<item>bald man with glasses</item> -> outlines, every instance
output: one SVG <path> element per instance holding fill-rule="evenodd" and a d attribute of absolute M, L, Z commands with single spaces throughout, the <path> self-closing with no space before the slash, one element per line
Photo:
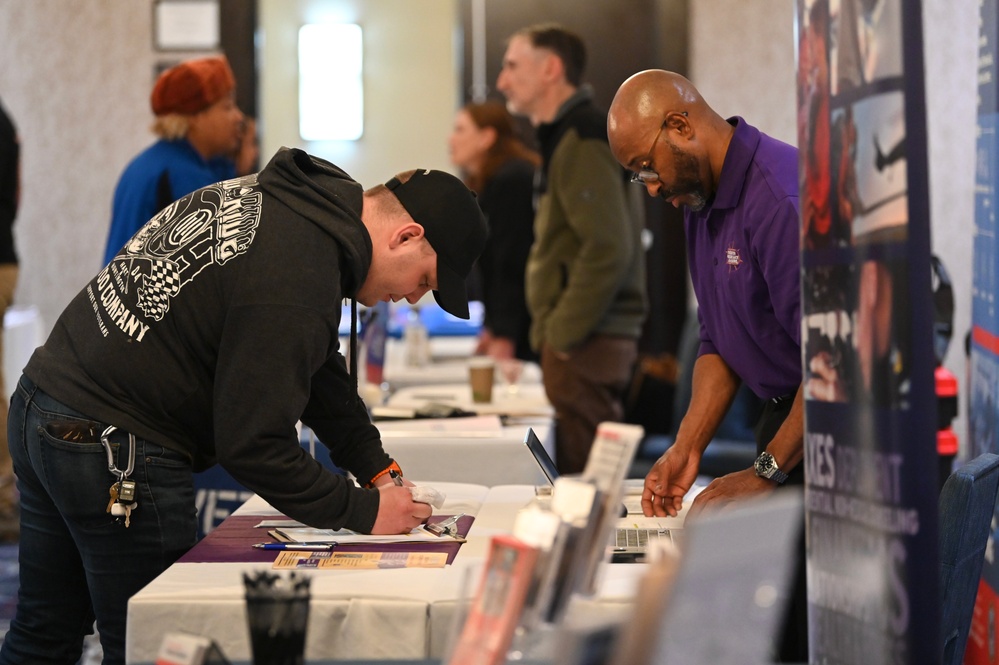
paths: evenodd
<path fill-rule="evenodd" d="M 675 73 L 652 69 L 631 76 L 619 88 L 608 114 L 608 139 L 615 158 L 633 173 L 632 180 L 676 207 L 683 206 L 690 273 L 699 305 L 700 347 L 693 371 L 692 397 L 673 444 L 655 464 L 646 478 L 642 504 L 646 515 L 675 515 L 697 474 L 701 458 L 743 381 L 766 403 L 755 429 L 758 457 L 754 466 L 714 480 L 693 502 L 689 514 L 771 492 L 785 484 L 803 484 L 803 411 L 800 322 L 798 150 L 772 138 L 737 117 L 725 119 L 710 108 L 689 80 Z M 784 662 L 807 662 L 807 620 L 802 573 L 779 655 Z"/>

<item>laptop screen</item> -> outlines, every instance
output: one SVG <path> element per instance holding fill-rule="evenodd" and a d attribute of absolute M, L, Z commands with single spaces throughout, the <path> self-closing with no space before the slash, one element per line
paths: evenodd
<path fill-rule="evenodd" d="M 552 485 L 559 476 L 555 464 L 545 449 L 542 443 L 533 430 L 533 428 L 528 428 L 524 442 L 527 446 L 544 474 Z"/>

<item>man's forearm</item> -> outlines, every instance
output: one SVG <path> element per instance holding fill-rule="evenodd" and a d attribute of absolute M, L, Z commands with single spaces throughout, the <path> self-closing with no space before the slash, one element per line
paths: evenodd
<path fill-rule="evenodd" d="M 676 438 L 676 443 L 703 453 L 729 408 L 741 382 L 739 378 L 718 354 L 705 354 L 696 359 L 693 371 L 691 400 L 686 413 L 681 421 Z"/>

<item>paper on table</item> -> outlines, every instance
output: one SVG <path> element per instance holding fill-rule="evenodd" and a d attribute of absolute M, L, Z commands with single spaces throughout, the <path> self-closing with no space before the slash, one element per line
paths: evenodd
<path fill-rule="evenodd" d="M 295 520 L 285 519 L 273 519 L 271 520 L 263 520 L 254 526 L 254 528 L 266 528 L 270 529 L 275 528 L 285 528 L 302 527 L 307 526 L 303 523 Z"/>
<path fill-rule="evenodd" d="M 442 538 L 464 541 L 461 537 L 438 536 L 418 527 L 405 534 L 399 534 L 377 535 L 363 534 L 347 529 L 336 530 L 307 527 L 281 527 L 271 532 L 291 542 L 306 543 L 335 543 L 339 544 L 356 543 L 365 543 L 369 544 L 382 543 L 429 542 L 441 542 Z"/>
<path fill-rule="evenodd" d="M 503 433 L 503 428 L 499 416 L 495 415 L 474 417 L 426 419 L 408 421 L 378 422 L 377 426 L 382 438 L 397 437 L 411 437 L 415 434 L 431 434 L 468 437 L 500 437 Z"/>
<path fill-rule="evenodd" d="M 641 515 L 643 512 L 641 504 L 642 494 L 643 487 L 631 484 L 626 479 L 624 489 L 624 495 L 622 501 L 629 515 Z M 677 516 L 682 520 L 686 515 L 687 510 L 695 498 L 707 485 L 696 482 L 685 495 L 683 499 L 682 507 Z"/>

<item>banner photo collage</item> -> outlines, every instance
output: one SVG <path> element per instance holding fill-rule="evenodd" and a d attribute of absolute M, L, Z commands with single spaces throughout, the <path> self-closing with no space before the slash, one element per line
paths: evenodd
<path fill-rule="evenodd" d="M 802 345 L 806 407 L 806 485 L 810 663 L 914 663 L 939 648 L 936 506 L 938 483 L 930 301 L 928 200 L 926 193 L 926 145 L 919 3 L 900 0 L 797 0 L 798 54 L 798 134 L 802 229 Z"/>
<path fill-rule="evenodd" d="M 983 0 L 980 5 L 980 32 L 978 44 L 978 107 L 975 176 L 975 224 L 972 297 L 972 342 L 969 375 L 969 423 L 970 457 L 988 452 L 999 453 L 999 431 L 996 426 L 999 419 L 999 314 L 996 309 L 997 281 L 996 209 L 999 184 L 999 108 L 997 56 L 996 42 L 999 37 L 996 0 Z M 993 552 L 996 532 L 993 528 L 974 611 L 964 662 L 979 665 L 999 663 L 997 648 L 996 612 L 999 605 L 999 566 Z M 999 522 L 994 516 L 993 525 Z"/>

